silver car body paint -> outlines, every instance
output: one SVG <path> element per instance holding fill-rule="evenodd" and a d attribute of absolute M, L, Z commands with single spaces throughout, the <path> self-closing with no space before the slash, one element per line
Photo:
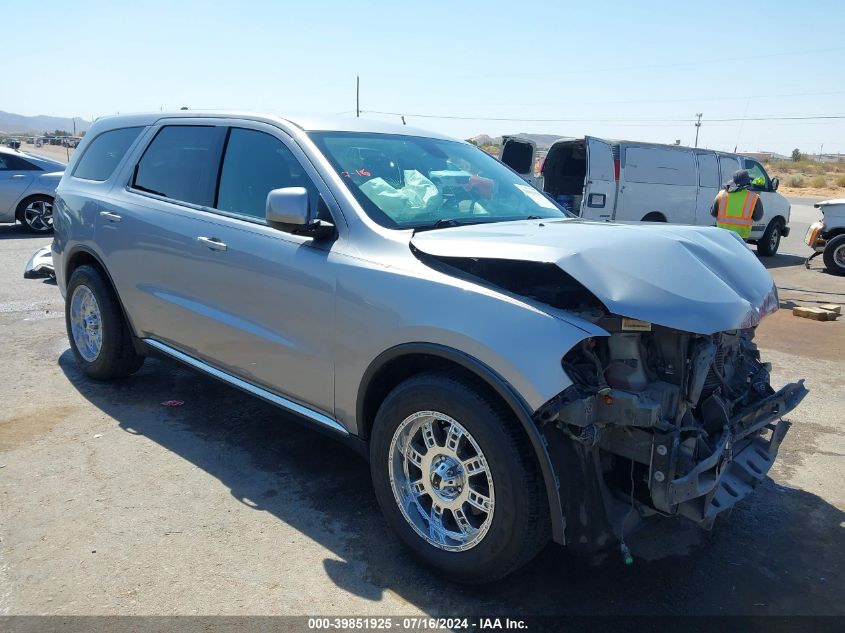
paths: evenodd
<path fill-rule="evenodd" d="M 722 230 L 690 227 L 635 227 L 575 221 L 515 222 L 420 233 L 383 228 L 370 219 L 308 136 L 308 131 L 335 130 L 389 133 L 453 140 L 431 132 L 362 119 L 340 118 L 290 120 L 246 113 L 187 112 L 106 117 L 96 121 L 69 162 L 54 213 L 57 230 L 53 248 L 58 283 L 64 293 L 67 251 L 87 250 L 106 263 L 136 335 L 163 341 L 222 369 L 334 417 L 353 434 L 361 431 L 356 416 L 361 381 L 371 362 L 384 351 L 408 343 L 432 343 L 456 350 L 484 364 L 508 383 L 532 411 L 572 384 L 560 364 L 563 354 L 584 338 L 607 335 L 602 329 L 565 312 L 433 270 L 414 257 L 410 245 L 432 253 L 556 262 L 604 301 L 616 313 L 703 333 L 736 326 L 750 305 L 759 304 L 772 285 L 770 276 L 741 243 Z M 292 149 L 320 190 L 334 216 L 340 236 L 333 242 L 303 250 L 308 239 L 183 203 L 177 204 L 129 190 L 126 184 L 144 148 L 163 124 L 211 123 L 255 128 L 275 135 Z M 102 183 L 70 177 L 90 142 L 105 130 L 137 126 L 145 127 L 110 178 Z M 228 244 L 226 266 L 209 251 L 196 250 L 192 240 L 210 230 Z M 119 213 L 124 219 L 116 226 L 98 215 L 103 212 Z M 708 281 L 696 294 L 691 275 Z M 739 278 L 742 269 L 752 270 L 744 286 Z M 718 284 L 715 274 L 732 281 Z M 700 236 L 708 246 L 693 243 Z"/>
<path fill-rule="evenodd" d="M 426 232 L 415 236 L 412 243 L 423 252 L 438 256 L 524 260 L 556 264 L 595 294 L 612 313 L 694 333 L 707 334 L 739 328 L 762 303 L 772 289 L 772 278 L 756 257 L 734 233 L 713 227 L 698 227 L 675 225 L 618 225 L 574 220 L 528 221 L 457 227 L 451 230 Z"/>

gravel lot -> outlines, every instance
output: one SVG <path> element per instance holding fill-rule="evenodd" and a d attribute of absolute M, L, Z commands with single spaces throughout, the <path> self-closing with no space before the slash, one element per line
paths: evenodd
<path fill-rule="evenodd" d="M 616 555 L 599 564 L 574 558 L 555 545 L 519 574 L 489 587 L 467 588 L 449 584 L 413 562 L 384 525 L 371 490 L 367 466 L 357 455 L 261 402 L 174 363 L 151 359 L 140 373 L 125 382 L 107 385 L 87 381 L 76 369 L 65 338 L 62 301 L 55 284 L 21 278 L 25 260 L 50 238 L 30 237 L 17 227 L 0 226 L 0 501 L 0 614 L 428 614 L 455 615 L 501 611 L 530 614 L 845 614 L 845 461 L 845 321 L 822 323 L 795 318 L 785 309 L 763 322 L 758 340 L 779 384 L 803 376 L 812 392 L 790 419 L 794 422 L 769 481 L 707 533 L 679 520 L 663 522 L 631 543 L 636 563 L 627 568 Z M 805 271 L 801 237 L 817 213 L 804 202 L 794 208 L 793 235 L 768 264 L 781 289 L 783 303 L 844 302 L 845 279 L 824 274 L 818 259 Z M 180 409 L 160 406 L 168 398 L 186 401 Z"/>

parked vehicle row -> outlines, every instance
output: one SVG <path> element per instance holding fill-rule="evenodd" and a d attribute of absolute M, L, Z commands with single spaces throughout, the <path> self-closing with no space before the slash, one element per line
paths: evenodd
<path fill-rule="evenodd" d="M 58 162 L 5 148 L 0 148 L 0 223 L 13 223 L 18 221 L 28 230 L 35 233 L 49 233 L 52 229 L 52 213 L 55 190 L 62 176 L 65 166 Z"/>
<path fill-rule="evenodd" d="M 777 289 L 759 261 L 731 232 L 711 227 L 586 222 L 574 217 L 501 163 L 470 144 L 424 131 L 355 119 L 301 120 L 237 113 L 176 112 L 99 119 L 86 136 L 61 179 L 55 203 L 54 269 L 63 296 L 70 348 L 83 372 L 98 381 L 126 377 L 140 368 L 147 354 L 164 354 L 289 411 L 368 455 L 376 496 L 389 525 L 417 556 L 450 577 L 477 582 L 503 577 L 534 557 L 550 539 L 584 552 L 608 547 L 653 514 L 683 516 L 707 527 L 766 477 L 789 426 L 780 419 L 807 394 L 802 380 L 775 391 L 753 340 L 756 324 L 778 308 Z"/>
<path fill-rule="evenodd" d="M 764 210 L 763 219 L 753 225 L 748 241 L 757 245 L 758 253 L 765 256 L 774 255 L 778 250 L 781 238 L 789 234 L 790 205 L 786 198 L 777 193 L 778 179 L 771 179 L 758 161 L 735 154 L 685 147 L 626 141 L 614 141 L 587 136 L 581 139 L 565 139 L 552 144 L 538 176 L 534 174 L 536 146 L 533 141 L 517 137 L 504 137 L 500 158 L 519 174 L 584 219 L 623 222 L 660 222 L 706 226 L 715 225 L 709 210 L 720 188 L 740 169 L 748 169 L 753 183 L 751 189 L 759 194 Z"/>

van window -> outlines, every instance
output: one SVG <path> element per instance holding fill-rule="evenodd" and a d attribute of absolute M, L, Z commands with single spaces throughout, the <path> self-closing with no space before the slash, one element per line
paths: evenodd
<path fill-rule="evenodd" d="M 318 194 L 315 186 L 291 151 L 278 139 L 266 133 L 247 129 L 231 128 L 221 171 L 216 209 L 261 218 L 265 217 L 267 194 L 274 189 L 286 187 L 303 187 L 308 190 L 312 209 L 316 208 Z"/>
<path fill-rule="evenodd" d="M 719 189 L 721 185 L 719 175 L 718 165 L 716 155 L 712 153 L 697 153 L 699 169 L 699 185 L 703 187 L 715 188 Z"/>
<path fill-rule="evenodd" d="M 754 160 L 746 158 L 744 159 L 745 169 L 748 170 L 752 183 L 752 188 L 755 190 L 768 190 L 770 186 L 770 180 L 765 170 L 761 164 Z M 762 185 L 759 179 L 762 178 Z"/>
<path fill-rule="evenodd" d="M 222 128 L 210 126 L 174 126 L 164 126 L 147 148 L 135 169 L 132 187 L 138 190 L 202 206 L 212 206 L 214 190 L 218 168 L 219 150 Z"/>
<path fill-rule="evenodd" d="M 735 157 L 720 155 L 719 158 L 722 184 L 725 184 L 732 179 L 735 172 L 741 170 L 739 159 Z"/>
<path fill-rule="evenodd" d="M 657 148 L 629 147 L 626 150 L 624 177 L 626 181 L 633 182 L 673 185 L 696 185 L 696 171 L 694 159 L 692 152 Z"/>
<path fill-rule="evenodd" d="M 515 140 L 510 140 L 505 142 L 502 152 L 501 161 L 510 167 L 519 174 L 529 174 L 533 172 L 532 160 L 533 152 L 532 146 L 528 143 Z"/>
<path fill-rule="evenodd" d="M 101 182 L 106 180 L 110 177 L 130 146 L 140 134 L 142 127 L 133 127 L 112 130 L 100 134 L 89 144 L 74 171 L 73 176 L 77 178 Z"/>

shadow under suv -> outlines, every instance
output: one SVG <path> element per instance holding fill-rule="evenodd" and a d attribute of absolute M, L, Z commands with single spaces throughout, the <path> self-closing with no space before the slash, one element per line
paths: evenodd
<path fill-rule="evenodd" d="M 165 354 L 303 417 L 315 426 L 356 446 L 369 458 L 375 492 L 388 523 L 417 556 L 454 578 L 476 583 L 502 577 L 534 557 L 550 539 L 586 552 L 613 545 L 651 514 L 680 515 L 709 527 L 716 516 L 749 494 L 770 469 L 789 424 L 780 419 L 806 395 L 802 380 L 775 391 L 752 339 L 760 319 L 778 308 L 777 292 L 768 273 L 734 234 L 714 227 L 632 226 L 580 221 L 484 151 L 433 133 L 353 119 L 298 122 L 250 114 L 181 112 L 100 118 L 85 137 L 60 182 L 54 209 L 56 277 L 66 300 L 67 331 L 75 359 L 90 378 L 107 380 L 131 375 L 150 353 Z"/>

